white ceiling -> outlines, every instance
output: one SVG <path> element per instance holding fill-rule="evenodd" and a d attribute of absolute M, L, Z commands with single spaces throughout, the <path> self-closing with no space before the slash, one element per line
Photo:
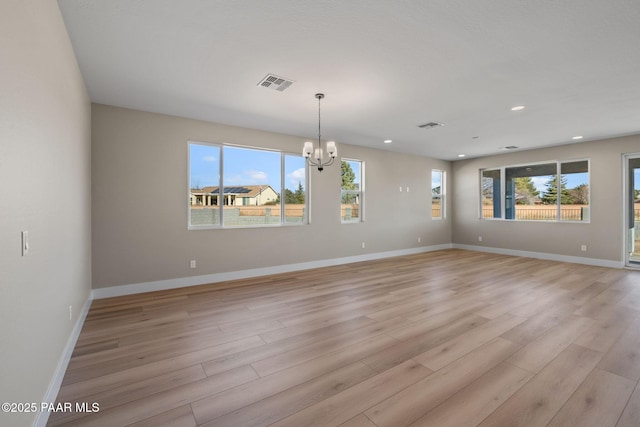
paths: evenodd
<path fill-rule="evenodd" d="M 523 149 L 570 143 L 573 136 L 584 135 L 583 141 L 640 132 L 640 1 L 634 0 L 268 0 L 58 0 L 92 101 L 107 104 L 295 135 L 317 139 L 317 102 L 313 94 L 323 91 L 327 96 L 322 102 L 322 139 L 456 161 L 461 153 L 473 158 L 502 152 L 501 147 L 513 145 Z M 282 93 L 256 85 L 268 72 L 294 80 L 294 84 Z M 427 131 L 416 126 L 433 120 L 446 125 Z M 511 106 L 526 105 L 523 111 L 511 112 Z"/>

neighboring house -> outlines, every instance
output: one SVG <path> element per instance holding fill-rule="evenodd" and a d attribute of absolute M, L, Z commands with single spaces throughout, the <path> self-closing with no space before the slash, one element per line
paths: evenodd
<path fill-rule="evenodd" d="M 244 186 L 230 186 L 224 187 L 223 198 L 223 205 L 228 206 L 257 206 L 264 205 L 270 202 L 276 202 L 278 198 L 278 194 L 270 185 L 246 185 Z M 219 206 L 219 186 L 209 186 L 201 189 L 191 189 L 190 194 L 190 206 Z"/>

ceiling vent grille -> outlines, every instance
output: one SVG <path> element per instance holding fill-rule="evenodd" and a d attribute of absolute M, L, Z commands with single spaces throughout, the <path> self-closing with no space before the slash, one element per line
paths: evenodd
<path fill-rule="evenodd" d="M 435 122 L 430 122 L 423 124 L 417 126 L 420 128 L 427 129 L 431 129 L 437 127 L 444 126 L 444 124 L 439 122 L 437 122 L 433 121 Z"/>
<path fill-rule="evenodd" d="M 505 146 L 504 149 L 509 150 L 513 150 L 518 148 L 517 146 L 511 145 L 509 146 Z"/>
<path fill-rule="evenodd" d="M 290 86 L 292 85 L 293 81 L 289 79 L 272 74 L 268 74 L 257 84 L 260 86 L 282 92 Z"/>

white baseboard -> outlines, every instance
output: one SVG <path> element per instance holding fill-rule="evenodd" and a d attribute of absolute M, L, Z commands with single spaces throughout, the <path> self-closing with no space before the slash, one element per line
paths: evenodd
<path fill-rule="evenodd" d="M 554 254 L 470 245 L 454 244 L 444 244 L 407 249 L 367 254 L 299 263 L 229 272 L 147 282 L 103 288 L 93 289 L 91 299 L 98 299 L 192 286 L 283 273 L 379 259 L 454 248 L 475 251 L 550 260 L 613 268 L 624 268 L 623 262 L 583 257 L 579 257 Z"/>
<path fill-rule="evenodd" d="M 484 252 L 507 255 L 517 256 L 548 260 L 581 264 L 614 268 L 623 268 L 625 264 L 621 261 L 616 261 L 582 257 L 569 256 L 556 254 L 527 251 L 515 250 L 499 248 L 459 244 L 452 244 L 453 248 L 474 251 Z"/>
<path fill-rule="evenodd" d="M 624 262 L 582 257 L 568 256 L 564 255 L 498 248 L 471 245 L 455 244 L 443 244 L 421 247 L 344 257 L 299 263 L 204 275 L 139 283 L 94 289 L 91 294 L 91 299 L 98 299 L 186 287 L 262 276 L 345 264 L 434 251 L 454 248 L 475 251 L 550 260 L 613 268 L 624 268 Z"/>
<path fill-rule="evenodd" d="M 91 299 L 99 299 L 155 291 L 164 290 L 227 281 L 311 269 L 393 257 L 453 248 L 453 244 L 442 244 L 429 246 L 360 255 L 299 263 L 229 272 L 147 282 L 103 288 L 93 289 Z"/>
<path fill-rule="evenodd" d="M 50 403 L 54 403 L 57 397 L 65 374 L 72 354 L 88 313 L 92 299 L 90 294 L 89 297 L 84 304 L 66 344 L 51 381 L 42 402 Z M 34 427 L 45 427 L 47 423 L 50 413 L 47 411 L 40 411 L 34 423 Z"/>

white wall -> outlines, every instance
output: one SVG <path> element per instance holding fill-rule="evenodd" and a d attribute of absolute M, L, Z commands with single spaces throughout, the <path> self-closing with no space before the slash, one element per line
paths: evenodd
<path fill-rule="evenodd" d="M 365 223 L 341 225 L 339 216 L 340 196 L 340 164 L 326 168 L 322 173 L 311 170 L 311 225 L 245 229 L 187 230 L 187 204 L 188 197 L 187 140 L 246 145 L 300 152 L 304 138 L 247 129 L 163 115 L 94 104 L 92 108 L 93 287 L 98 288 L 240 271 L 446 244 L 451 243 L 451 220 L 431 220 L 430 205 L 431 168 L 446 170 L 450 179 L 451 163 L 339 143 L 339 155 L 364 161 L 366 170 Z M 190 259 L 197 260 L 197 269 L 189 269 Z M 399 186 L 409 187 L 411 191 L 399 193 Z M 366 249 L 360 247 L 364 240 Z"/>
<path fill-rule="evenodd" d="M 503 155 L 454 162 L 455 183 L 454 190 L 453 240 L 455 244 L 505 249 L 511 251 L 523 251 L 557 255 L 561 257 L 577 257 L 606 265 L 623 265 L 623 194 L 622 157 L 623 153 L 640 152 L 640 135 L 629 136 L 567 145 L 549 148 L 516 152 Z M 480 194 L 479 169 L 548 161 L 574 159 L 590 159 L 590 223 L 485 220 L 479 220 Z M 582 252 L 580 246 L 587 245 L 587 252 Z M 478 242 L 478 236 L 482 236 L 484 241 Z"/>
<path fill-rule="evenodd" d="M 0 329 L 0 402 L 41 402 L 46 394 L 80 311 L 89 296 L 91 275 L 90 218 L 90 103 L 56 1 L 20 0 L 3 0 L 0 4 Z M 14 414 L 0 413 L 0 425 L 13 427 L 32 424 L 37 414 Z M 29 230 L 30 248 L 25 258 L 21 256 L 21 230 Z M 69 320 L 69 305 L 74 308 L 73 319 Z"/>

